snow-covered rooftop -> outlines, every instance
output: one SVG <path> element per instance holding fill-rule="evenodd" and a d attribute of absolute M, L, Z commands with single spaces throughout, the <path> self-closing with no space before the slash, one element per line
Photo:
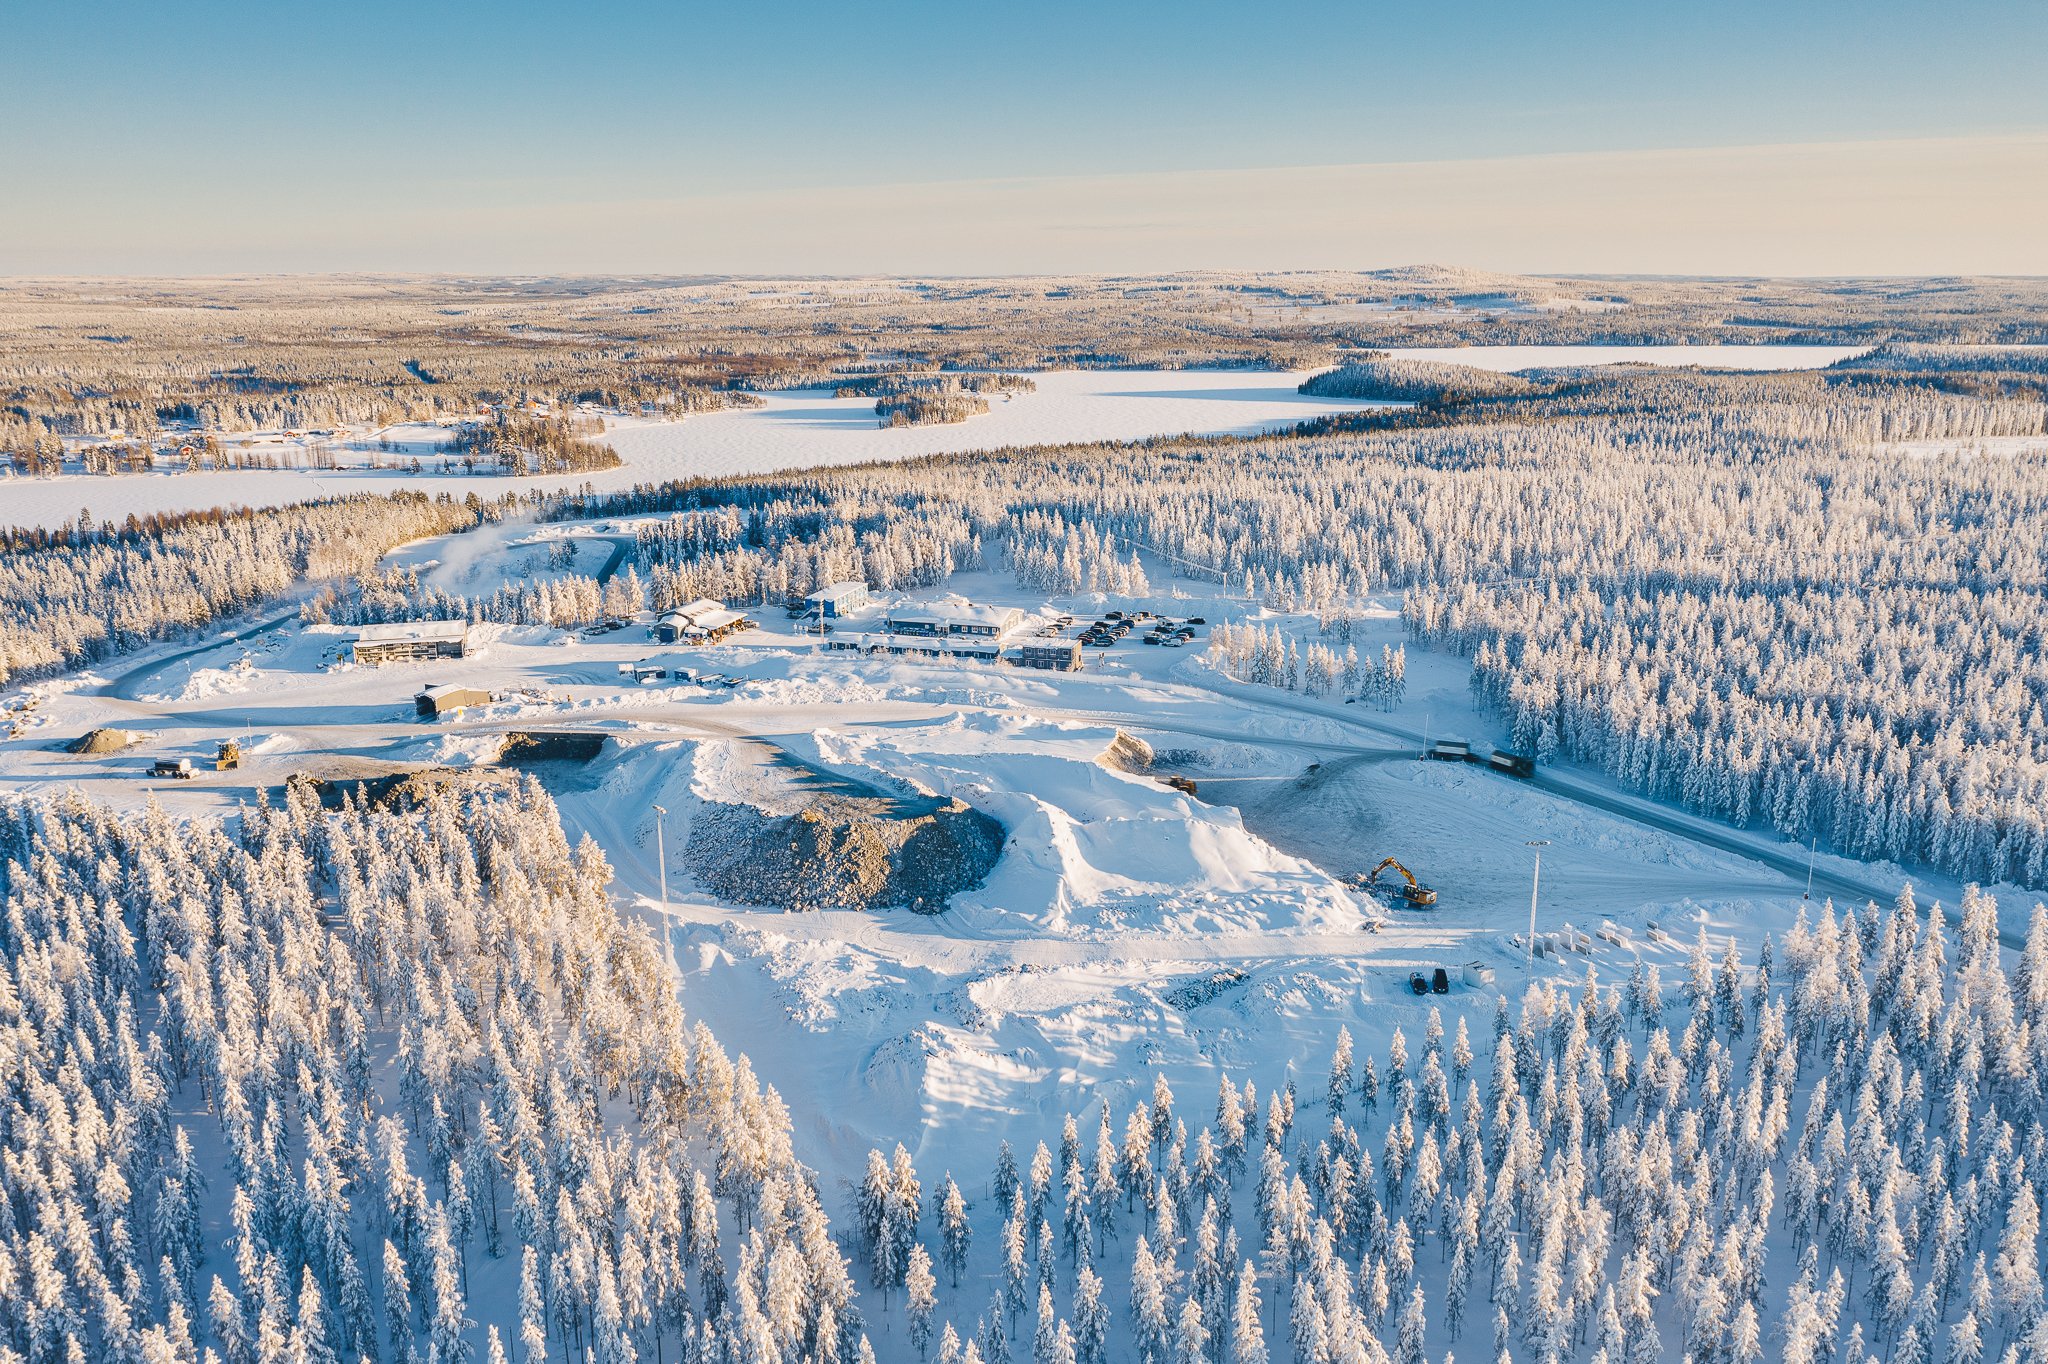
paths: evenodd
<path fill-rule="evenodd" d="M 745 618 L 740 612 L 720 608 L 692 617 L 692 624 L 700 629 L 708 631 L 720 629 L 738 622 Z"/>
<path fill-rule="evenodd" d="M 1023 613 L 1018 608 L 984 605 L 961 601 L 899 607 L 888 612 L 888 621 L 949 626 L 964 625 L 977 625 L 1007 628 L 1021 621 Z"/>
<path fill-rule="evenodd" d="M 357 642 L 378 643 L 391 643 L 411 641 L 460 640 L 465 636 L 468 627 L 466 622 L 459 620 L 432 621 L 398 622 L 371 624 L 360 627 L 357 637 Z"/>

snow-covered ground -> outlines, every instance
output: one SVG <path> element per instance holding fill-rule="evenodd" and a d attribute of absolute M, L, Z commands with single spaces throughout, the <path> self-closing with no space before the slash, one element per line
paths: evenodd
<path fill-rule="evenodd" d="M 1398 358 L 1449 363 L 1501 372 L 1589 367 L 1618 364 L 1642 364 L 1663 367 L 1693 366 L 1752 371 L 1779 371 L 1822 368 L 1863 353 L 1870 348 L 1795 344 L 1728 345 L 1714 344 L 1619 345 L 1551 345 L 1534 344 L 1460 347 L 1390 347 L 1384 352 Z"/>
<path fill-rule="evenodd" d="M 1984 457 L 2011 458 L 2048 454 L 2048 436 L 2010 435 L 1967 438 L 1922 439 L 1890 442 L 1883 449 L 1913 460 L 1942 460 Z"/>
<path fill-rule="evenodd" d="M 367 669 L 341 660 L 347 629 L 286 624 L 129 678 L 124 701 L 90 677 L 43 685 L 16 738 L 0 743 L 0 788 L 41 792 L 77 787 L 101 802 L 221 812 L 300 771 L 347 778 L 420 763 L 461 769 L 491 762 L 504 731 L 586 729 L 613 738 L 595 761 L 545 771 L 572 835 L 592 834 L 614 865 L 621 903 L 667 928 L 687 1012 L 706 1021 L 791 1101 L 801 1156 L 833 1180 L 856 1178 L 868 1148 L 919 1135 L 917 1159 L 984 1172 L 1005 1135 L 1056 1132 L 1060 1114 L 1106 1098 L 1125 1108 L 1156 1070 L 1189 1096 L 1213 1092 L 1218 1074 L 1319 1074 L 1339 1023 L 1375 1052 L 1399 1025 L 1416 1035 L 1431 1003 L 1483 1031 L 1499 989 L 1520 990 L 1534 839 L 1547 839 L 1536 918 L 1546 936 L 1574 928 L 1591 950 L 1537 958 L 1534 973 L 1621 980 L 1639 957 L 1675 970 L 1700 927 L 1747 941 L 1790 924 L 1802 897 L 1798 876 L 1480 769 L 1418 762 L 1401 731 L 1501 739 L 1471 708 L 1464 661 L 1410 651 L 1407 697 L 1390 713 L 1231 683 L 1195 648 L 1093 648 L 1080 675 L 821 652 L 770 611 L 762 629 L 704 649 L 657 646 L 641 628 L 586 639 L 538 628 L 478 627 L 468 659 Z M 887 787 L 956 796 L 1002 823 L 1008 842 L 991 878 L 934 918 L 897 910 L 793 914 L 723 903 L 695 881 L 684 848 L 705 801 L 740 799 L 733 745 L 762 743 L 793 763 Z M 979 600 L 1091 616 L 1111 606 L 1223 621 L 1259 611 L 1153 565 L 1154 597 L 1033 599 L 996 573 L 958 574 L 946 587 Z M 474 592 L 533 570 L 532 527 L 412 546 L 401 556 Z M 1381 905 L 1345 883 L 1392 854 L 1441 892 L 1441 908 L 1427 914 Z M 414 718 L 411 695 L 429 681 L 484 686 L 509 698 L 436 723 Z M 1154 771 L 1193 777 L 1194 798 L 1107 759 L 1119 731 L 1142 737 L 1159 755 Z M 621 681 L 618 664 L 654 660 L 732 679 L 735 685 Z M 1410 972 L 1444 966 L 1459 983 L 1472 962 L 1496 980 L 1421 1001 L 1407 991 Z M 99 725 L 135 730 L 137 746 L 97 757 L 65 753 L 63 742 Z M 1353 627 L 1362 656 L 1403 638 L 1390 601 Z M 156 757 L 191 757 L 202 772 L 193 782 L 149 782 L 144 771 Z M 243 769 L 212 771 L 216 743 L 244 739 Z M 1266 616 L 1307 643 L 1314 621 Z M 655 804 L 671 812 L 657 840 Z"/>

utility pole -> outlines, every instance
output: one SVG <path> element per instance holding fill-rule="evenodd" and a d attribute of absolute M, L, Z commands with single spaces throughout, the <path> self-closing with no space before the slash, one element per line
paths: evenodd
<path fill-rule="evenodd" d="M 1809 872 L 1803 900 L 1810 901 L 1815 869 L 1815 862 L 1817 858 L 1817 835 L 1814 836 L 1810 845 L 1809 866 Z"/>
<path fill-rule="evenodd" d="M 1540 881 L 1541 848 L 1550 844 L 1547 839 L 1525 841 L 1534 851 L 1534 868 L 1532 874 L 1531 905 L 1525 960 L 1525 993 L 1532 980 L 1538 896 Z"/>

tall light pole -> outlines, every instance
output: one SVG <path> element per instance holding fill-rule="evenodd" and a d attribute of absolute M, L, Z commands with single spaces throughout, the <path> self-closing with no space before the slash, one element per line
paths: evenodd
<path fill-rule="evenodd" d="M 1534 850 L 1534 868 L 1532 874 L 1531 905 L 1525 959 L 1525 992 L 1532 980 L 1538 896 L 1540 881 L 1541 848 L 1549 845 L 1549 839 L 1525 840 L 1525 843 Z"/>
<path fill-rule="evenodd" d="M 666 869 L 663 827 L 667 813 L 664 807 L 657 804 L 650 804 L 656 815 L 657 855 L 663 923 L 663 938 L 671 966 L 675 964 L 672 935 L 673 925 L 668 912 L 668 899 L 666 881 Z"/>
<path fill-rule="evenodd" d="M 1803 900 L 1810 900 L 1817 856 L 1817 835 L 1815 835 L 1810 845 L 1809 866 L 1809 872 Z"/>

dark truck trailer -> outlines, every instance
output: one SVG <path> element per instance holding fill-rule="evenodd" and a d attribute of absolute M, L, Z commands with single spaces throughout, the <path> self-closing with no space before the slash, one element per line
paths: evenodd
<path fill-rule="evenodd" d="M 1526 779 L 1533 777 L 1536 765 L 1534 759 L 1530 756 L 1503 750 L 1496 750 L 1487 758 L 1487 765 L 1492 769 L 1517 778 Z"/>

